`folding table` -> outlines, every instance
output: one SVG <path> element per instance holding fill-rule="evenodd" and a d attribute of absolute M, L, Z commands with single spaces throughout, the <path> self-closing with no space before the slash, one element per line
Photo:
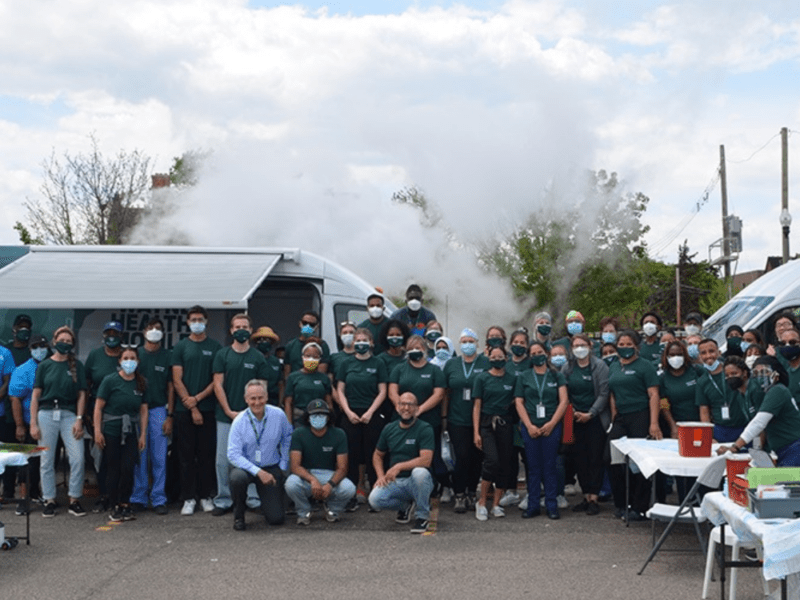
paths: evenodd
<path fill-rule="evenodd" d="M 28 465 L 28 460 L 32 457 L 41 455 L 42 451 L 41 448 L 19 452 L 14 452 L 3 450 L 3 444 L 0 442 L 0 475 L 4 472 L 6 467 L 20 467 Z M 14 536 L 18 539 L 26 541 L 26 545 L 30 545 L 30 514 L 31 510 L 30 503 L 30 475 L 27 471 L 26 488 L 26 503 L 28 509 L 26 515 L 26 536 Z"/>

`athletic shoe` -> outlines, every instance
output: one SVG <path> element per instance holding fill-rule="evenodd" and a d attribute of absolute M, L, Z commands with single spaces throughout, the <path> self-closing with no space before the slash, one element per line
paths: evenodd
<path fill-rule="evenodd" d="M 131 510 L 135 512 L 142 512 L 146 511 L 147 507 L 146 504 L 137 502 L 133 502 L 129 505 L 131 509 Z"/>
<path fill-rule="evenodd" d="M 444 487 L 441 494 L 440 499 L 440 503 L 450 503 L 453 499 L 453 494 L 452 489 L 448 487 Z"/>
<path fill-rule="evenodd" d="M 181 510 L 181 515 L 187 516 L 189 515 L 193 515 L 195 511 L 196 507 L 196 500 L 191 499 L 185 501 Z"/>
<path fill-rule="evenodd" d="M 239 531 L 243 531 L 246 529 L 246 525 L 244 520 L 242 519 L 236 519 L 233 526 L 234 530 Z"/>
<path fill-rule="evenodd" d="M 121 507 L 115 506 L 110 515 L 109 520 L 113 522 L 123 522 L 124 518 Z"/>
<path fill-rule="evenodd" d="M 100 497 L 94 504 L 92 508 L 92 512 L 96 514 L 105 512 L 110 509 L 108 498 Z"/>
<path fill-rule="evenodd" d="M 310 514 L 308 513 L 303 514 L 299 513 L 298 513 L 296 521 L 297 525 L 303 525 L 305 526 L 310 525 L 311 520 L 310 519 Z"/>
<path fill-rule="evenodd" d="M 589 502 L 586 510 L 586 514 L 589 515 L 595 515 L 599 514 L 600 511 L 599 506 L 597 502 Z"/>
<path fill-rule="evenodd" d="M 131 521 L 136 519 L 134 511 L 128 506 L 123 506 L 122 509 L 122 516 L 124 521 Z"/>
<path fill-rule="evenodd" d="M 519 502 L 518 507 L 519 509 L 524 511 L 527 510 L 528 506 L 528 498 L 527 496 Z M 501 500 L 500 505 L 501 506 L 503 506 Z"/>
<path fill-rule="evenodd" d="M 548 510 L 547 513 L 548 518 L 552 520 L 556 520 L 560 519 L 560 514 L 558 509 L 554 509 L 552 510 Z"/>
<path fill-rule="evenodd" d="M 363 490 L 358 488 L 357 492 L 356 497 L 358 503 L 360 504 L 364 504 L 368 502 L 368 497 L 367 493 Z"/>
<path fill-rule="evenodd" d="M 587 511 L 589 506 L 589 502 L 585 499 L 578 504 L 572 507 L 572 512 L 585 512 Z"/>
<path fill-rule="evenodd" d="M 357 498 L 353 497 L 348 503 L 345 508 L 345 511 L 351 513 L 357 511 L 359 507 L 359 503 Z"/>
<path fill-rule="evenodd" d="M 15 512 L 16 516 L 24 516 L 28 514 L 29 510 L 27 504 L 25 500 L 22 500 L 17 503 L 17 506 Z"/>
<path fill-rule="evenodd" d="M 68 508 L 68 512 L 74 516 L 79 517 L 84 517 L 87 513 L 80 503 L 81 502 L 77 501 L 77 500 L 69 504 Z"/>
<path fill-rule="evenodd" d="M 213 516 L 222 516 L 232 511 L 232 506 L 227 508 L 220 507 L 214 506 L 214 507 L 211 512 L 212 517 Z"/>
<path fill-rule="evenodd" d="M 558 495 L 557 498 L 557 504 L 559 509 L 565 509 L 569 507 L 569 503 L 565 496 L 563 495 Z"/>
<path fill-rule="evenodd" d="M 502 518 L 506 516 L 505 511 L 502 507 L 498 505 L 499 506 L 494 506 L 491 511 L 491 515 L 496 518 Z"/>
<path fill-rule="evenodd" d="M 325 512 L 326 520 L 331 523 L 336 522 L 340 520 L 339 514 L 327 508 Z"/>
<path fill-rule="evenodd" d="M 573 496 L 577 494 L 577 490 L 573 484 L 566 484 L 564 490 L 564 495 L 567 496 Z"/>
<path fill-rule="evenodd" d="M 211 512 L 214 510 L 214 506 L 213 501 L 211 498 L 205 498 L 200 501 L 202 509 L 205 512 Z"/>
<path fill-rule="evenodd" d="M 637 511 L 633 510 L 629 510 L 628 513 L 627 522 L 637 522 L 644 521 L 648 520 L 646 516 L 643 515 Z M 623 520 L 626 520 L 624 516 L 623 515 Z"/>
<path fill-rule="evenodd" d="M 153 509 L 156 515 L 163 516 L 167 514 L 168 514 L 169 510 L 165 504 L 161 504 L 154 507 Z"/>
<path fill-rule="evenodd" d="M 396 518 L 396 522 L 402 524 L 406 524 L 410 522 L 412 512 L 416 509 L 416 504 L 413 500 L 407 507 L 406 509 L 398 511 Z"/>
<path fill-rule="evenodd" d="M 413 526 L 410 531 L 413 534 L 419 534 L 427 532 L 429 522 L 428 519 L 421 518 L 417 518 Z"/>
<path fill-rule="evenodd" d="M 46 518 L 50 518 L 55 516 L 56 502 L 50 501 L 45 504 L 42 514 L 42 516 Z"/>
<path fill-rule="evenodd" d="M 462 514 L 467 511 L 467 499 L 466 495 L 462 494 L 458 494 L 455 496 L 454 511 L 455 513 Z"/>
<path fill-rule="evenodd" d="M 504 495 L 501 499 L 499 503 L 500 506 L 505 507 L 518 504 L 520 503 L 520 499 L 519 494 L 515 491 L 507 490 Z"/>
<path fill-rule="evenodd" d="M 480 503 L 475 503 L 475 515 L 477 520 L 482 521 L 488 521 L 488 511 L 485 505 L 481 505 Z"/>

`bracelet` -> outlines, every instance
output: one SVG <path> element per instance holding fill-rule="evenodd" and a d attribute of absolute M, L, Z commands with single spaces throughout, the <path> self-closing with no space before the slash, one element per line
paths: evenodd
<path fill-rule="evenodd" d="M 328 480 L 326 483 L 326 484 L 331 486 L 331 488 L 332 488 L 336 487 L 337 483 L 336 485 L 332 480 Z M 324 483 L 323 485 L 325 485 Z"/>
<path fill-rule="evenodd" d="M 77 416 L 76 417 L 77 420 L 82 420 L 83 418 L 83 416 L 81 415 L 79 415 Z"/>

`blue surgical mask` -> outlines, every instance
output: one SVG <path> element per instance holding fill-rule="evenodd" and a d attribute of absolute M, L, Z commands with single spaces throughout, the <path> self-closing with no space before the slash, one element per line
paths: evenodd
<path fill-rule="evenodd" d="M 449 349 L 445 348 L 441 349 L 436 350 L 435 354 L 436 358 L 440 360 L 440 361 L 444 361 L 448 360 L 451 356 Z"/>
<path fill-rule="evenodd" d="M 740 348 L 743 353 L 751 346 L 751 343 L 745 340 L 740 341 Z"/>
<path fill-rule="evenodd" d="M 610 343 L 612 344 L 616 342 L 616 337 L 617 337 L 615 332 L 602 332 L 601 334 L 601 338 L 604 344 L 605 343 Z"/>
<path fill-rule="evenodd" d="M 48 351 L 46 347 L 38 348 L 31 349 L 31 355 L 33 359 L 37 362 L 41 362 L 43 360 L 47 357 L 47 353 Z"/>
<path fill-rule="evenodd" d="M 312 428 L 320 430 L 326 427 L 327 423 L 327 415 L 323 414 L 315 414 L 309 416 L 309 422 Z"/>
<path fill-rule="evenodd" d="M 553 355 L 550 360 L 553 366 L 559 368 L 567 363 L 567 357 L 564 355 Z"/>
<path fill-rule="evenodd" d="M 717 359 L 711 364 L 704 363 L 704 367 L 710 372 L 714 371 L 715 370 L 720 366 L 720 362 L 719 359 Z"/>
<path fill-rule="evenodd" d="M 567 330 L 570 335 L 575 335 L 583 333 L 583 324 L 576 321 L 574 321 L 567 324 Z"/>
<path fill-rule="evenodd" d="M 192 334 L 199 335 L 204 333 L 206 328 L 206 322 L 189 322 L 189 328 Z"/>
<path fill-rule="evenodd" d="M 460 348 L 462 353 L 466 356 L 473 356 L 476 352 L 477 348 L 475 342 L 466 342 L 460 344 Z"/>
<path fill-rule="evenodd" d="M 687 347 L 687 351 L 689 355 L 689 357 L 695 360 L 699 358 L 699 349 L 698 344 L 689 344 Z"/>
<path fill-rule="evenodd" d="M 302 325 L 300 330 L 302 335 L 305 336 L 310 336 L 314 333 L 315 327 L 311 325 L 305 324 L 303 325 Z"/>
<path fill-rule="evenodd" d="M 133 374 L 136 370 L 138 365 L 138 361 L 134 360 L 122 360 L 120 365 L 125 374 L 129 375 Z"/>

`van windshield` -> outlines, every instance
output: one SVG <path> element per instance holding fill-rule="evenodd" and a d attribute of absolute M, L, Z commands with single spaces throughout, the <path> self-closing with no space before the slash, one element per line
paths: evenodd
<path fill-rule="evenodd" d="M 719 344 L 723 344 L 726 329 L 730 326 L 735 324 L 744 328 L 747 323 L 775 299 L 771 296 L 759 296 L 757 297 L 748 297 L 736 298 L 728 302 L 714 317 L 703 324 L 703 335 L 716 340 Z"/>

